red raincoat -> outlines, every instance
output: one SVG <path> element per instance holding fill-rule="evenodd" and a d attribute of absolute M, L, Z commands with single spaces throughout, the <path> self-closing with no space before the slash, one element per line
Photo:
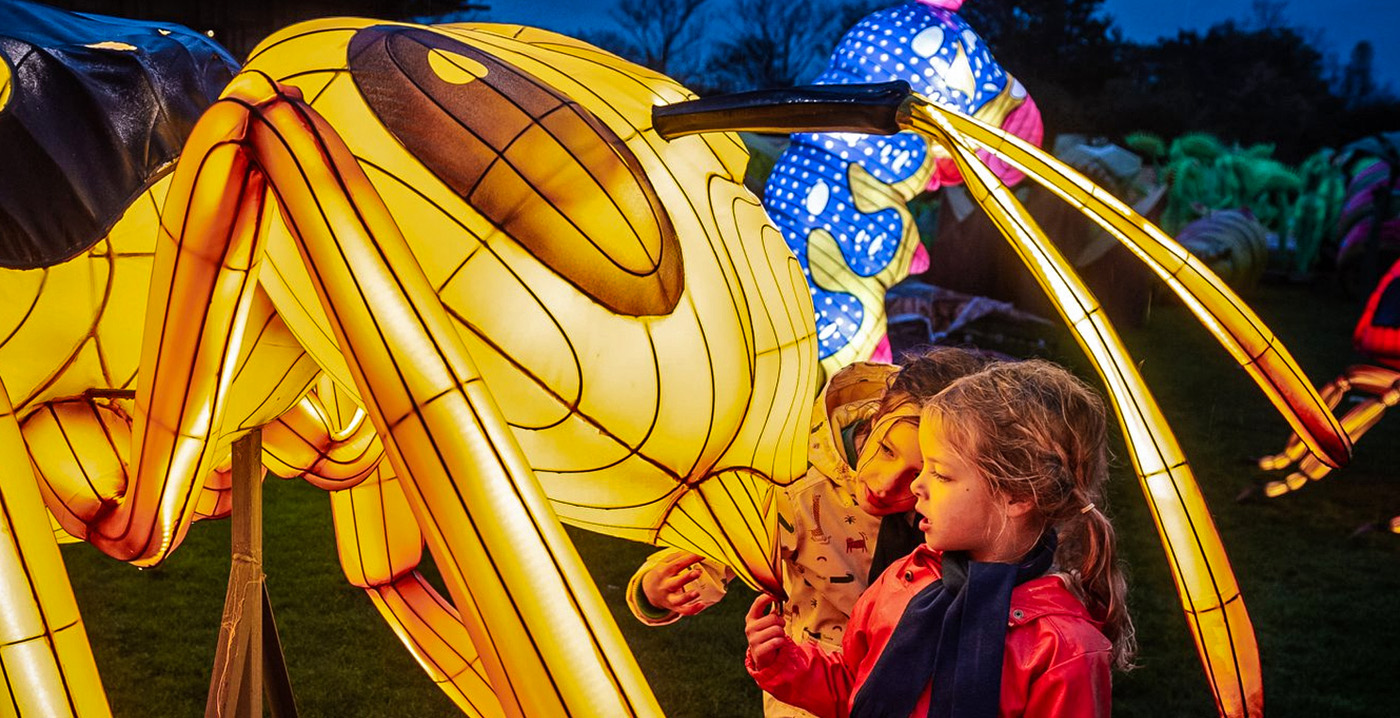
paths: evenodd
<path fill-rule="evenodd" d="M 1000 712 L 1002 718 L 1035 717 L 1105 718 L 1110 715 L 1112 647 L 1080 601 L 1072 595 L 1058 576 L 1048 575 L 1017 586 L 1012 593 L 1002 677 Z M 911 598 L 941 576 L 941 553 L 924 546 L 890 567 L 858 600 L 844 636 L 841 653 L 830 653 L 813 644 L 787 643 L 763 670 L 755 670 L 751 656 L 746 657 L 746 666 L 761 688 L 784 701 L 820 715 L 847 718 L 855 695 L 874 666 Z M 931 692 L 926 688 L 912 716 L 926 717 Z"/>

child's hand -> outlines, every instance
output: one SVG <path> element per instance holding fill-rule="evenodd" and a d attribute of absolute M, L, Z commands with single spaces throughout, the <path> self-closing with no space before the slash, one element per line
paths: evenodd
<path fill-rule="evenodd" d="M 686 553 L 667 563 L 650 570 L 642 577 L 641 583 L 642 589 L 648 601 L 656 608 L 687 616 L 697 614 L 708 606 L 699 600 L 700 594 L 699 590 L 687 590 L 686 585 L 701 577 L 701 571 L 695 564 L 702 560 L 702 556 Z"/>
<path fill-rule="evenodd" d="M 754 669 L 761 670 L 768 666 L 779 653 L 784 645 L 792 641 L 785 633 L 785 620 L 780 611 L 770 611 L 776 601 L 772 595 L 762 594 L 755 601 L 747 613 L 745 631 L 749 646 L 749 657 Z"/>

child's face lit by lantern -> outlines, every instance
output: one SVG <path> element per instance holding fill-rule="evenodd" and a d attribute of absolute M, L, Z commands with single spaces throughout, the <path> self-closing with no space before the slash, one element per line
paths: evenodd
<path fill-rule="evenodd" d="M 875 422 L 863 448 L 857 468 L 857 478 L 859 485 L 858 501 L 863 510 L 875 517 L 906 512 L 914 508 L 914 497 L 910 490 L 910 485 L 919 472 L 923 459 L 920 451 L 917 416 L 885 416 Z"/>
<path fill-rule="evenodd" d="M 915 509 L 921 516 L 919 526 L 929 547 L 944 551 L 967 551 L 973 560 L 990 560 L 1001 552 L 996 540 L 1007 521 L 1005 500 L 994 493 L 990 484 L 977 469 L 950 448 L 942 418 L 934 414 L 923 417 L 918 431 L 922 457 L 922 468 L 911 488 L 916 500 Z"/>

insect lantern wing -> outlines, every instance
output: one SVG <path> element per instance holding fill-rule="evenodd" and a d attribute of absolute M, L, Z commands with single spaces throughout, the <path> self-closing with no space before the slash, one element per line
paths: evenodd
<path fill-rule="evenodd" d="M 237 64 L 218 44 L 183 27 L 72 13 L 18 0 L 0 5 L 0 103 L 0 137 L 10 169 L 0 178 L 0 266 L 21 269 L 49 266 L 70 258 L 92 245 L 109 230 L 131 200 L 142 192 L 177 155 L 192 125 L 236 70 Z"/>

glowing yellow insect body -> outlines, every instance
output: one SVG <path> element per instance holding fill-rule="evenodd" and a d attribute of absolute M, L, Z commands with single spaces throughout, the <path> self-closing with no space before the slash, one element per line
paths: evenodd
<path fill-rule="evenodd" d="M 555 517 L 634 539 L 671 543 L 727 562 L 755 585 L 776 587 L 771 485 L 799 475 L 805 464 L 801 430 L 816 371 L 811 305 L 800 270 L 755 199 L 741 187 L 745 155 L 733 135 L 666 143 L 648 129 L 651 105 L 688 97 L 678 85 L 584 44 L 548 33 L 504 26 L 427 28 L 338 18 L 292 27 L 266 40 L 191 136 L 174 173 L 141 197 L 99 246 L 45 275 L 54 285 L 95 286 L 100 267 L 123 282 L 88 305 L 68 344 L 77 358 L 53 369 L 32 343 L 63 327 L 26 323 L 1 349 L 21 358 L 0 366 L 51 508 L 66 530 L 140 566 L 157 563 L 176 547 L 195 516 L 220 513 L 221 486 L 200 492 L 233 435 L 266 424 L 267 462 L 332 489 L 338 540 L 345 568 L 464 711 L 476 715 L 652 715 L 660 711 Z M 438 597 L 414 570 L 424 542 L 433 553 L 452 597 Z M 10 690 L 61 691 L 61 656 L 43 677 Z M 69 673 L 86 694 L 101 696 L 94 671 Z M 58 578 L 42 578 L 37 593 L 72 597 Z M 136 400 L 94 398 L 90 391 L 133 388 Z M 39 674 L 26 659 L 3 663 L 10 676 Z M 107 480 L 91 483 L 73 465 L 104 467 Z M 23 576 L 10 571 L 4 585 L 29 592 Z M 144 331 L 133 327 L 148 285 Z M 11 441 L 11 461 L 27 460 Z M 121 337 L 98 343 L 116 325 Z"/>

